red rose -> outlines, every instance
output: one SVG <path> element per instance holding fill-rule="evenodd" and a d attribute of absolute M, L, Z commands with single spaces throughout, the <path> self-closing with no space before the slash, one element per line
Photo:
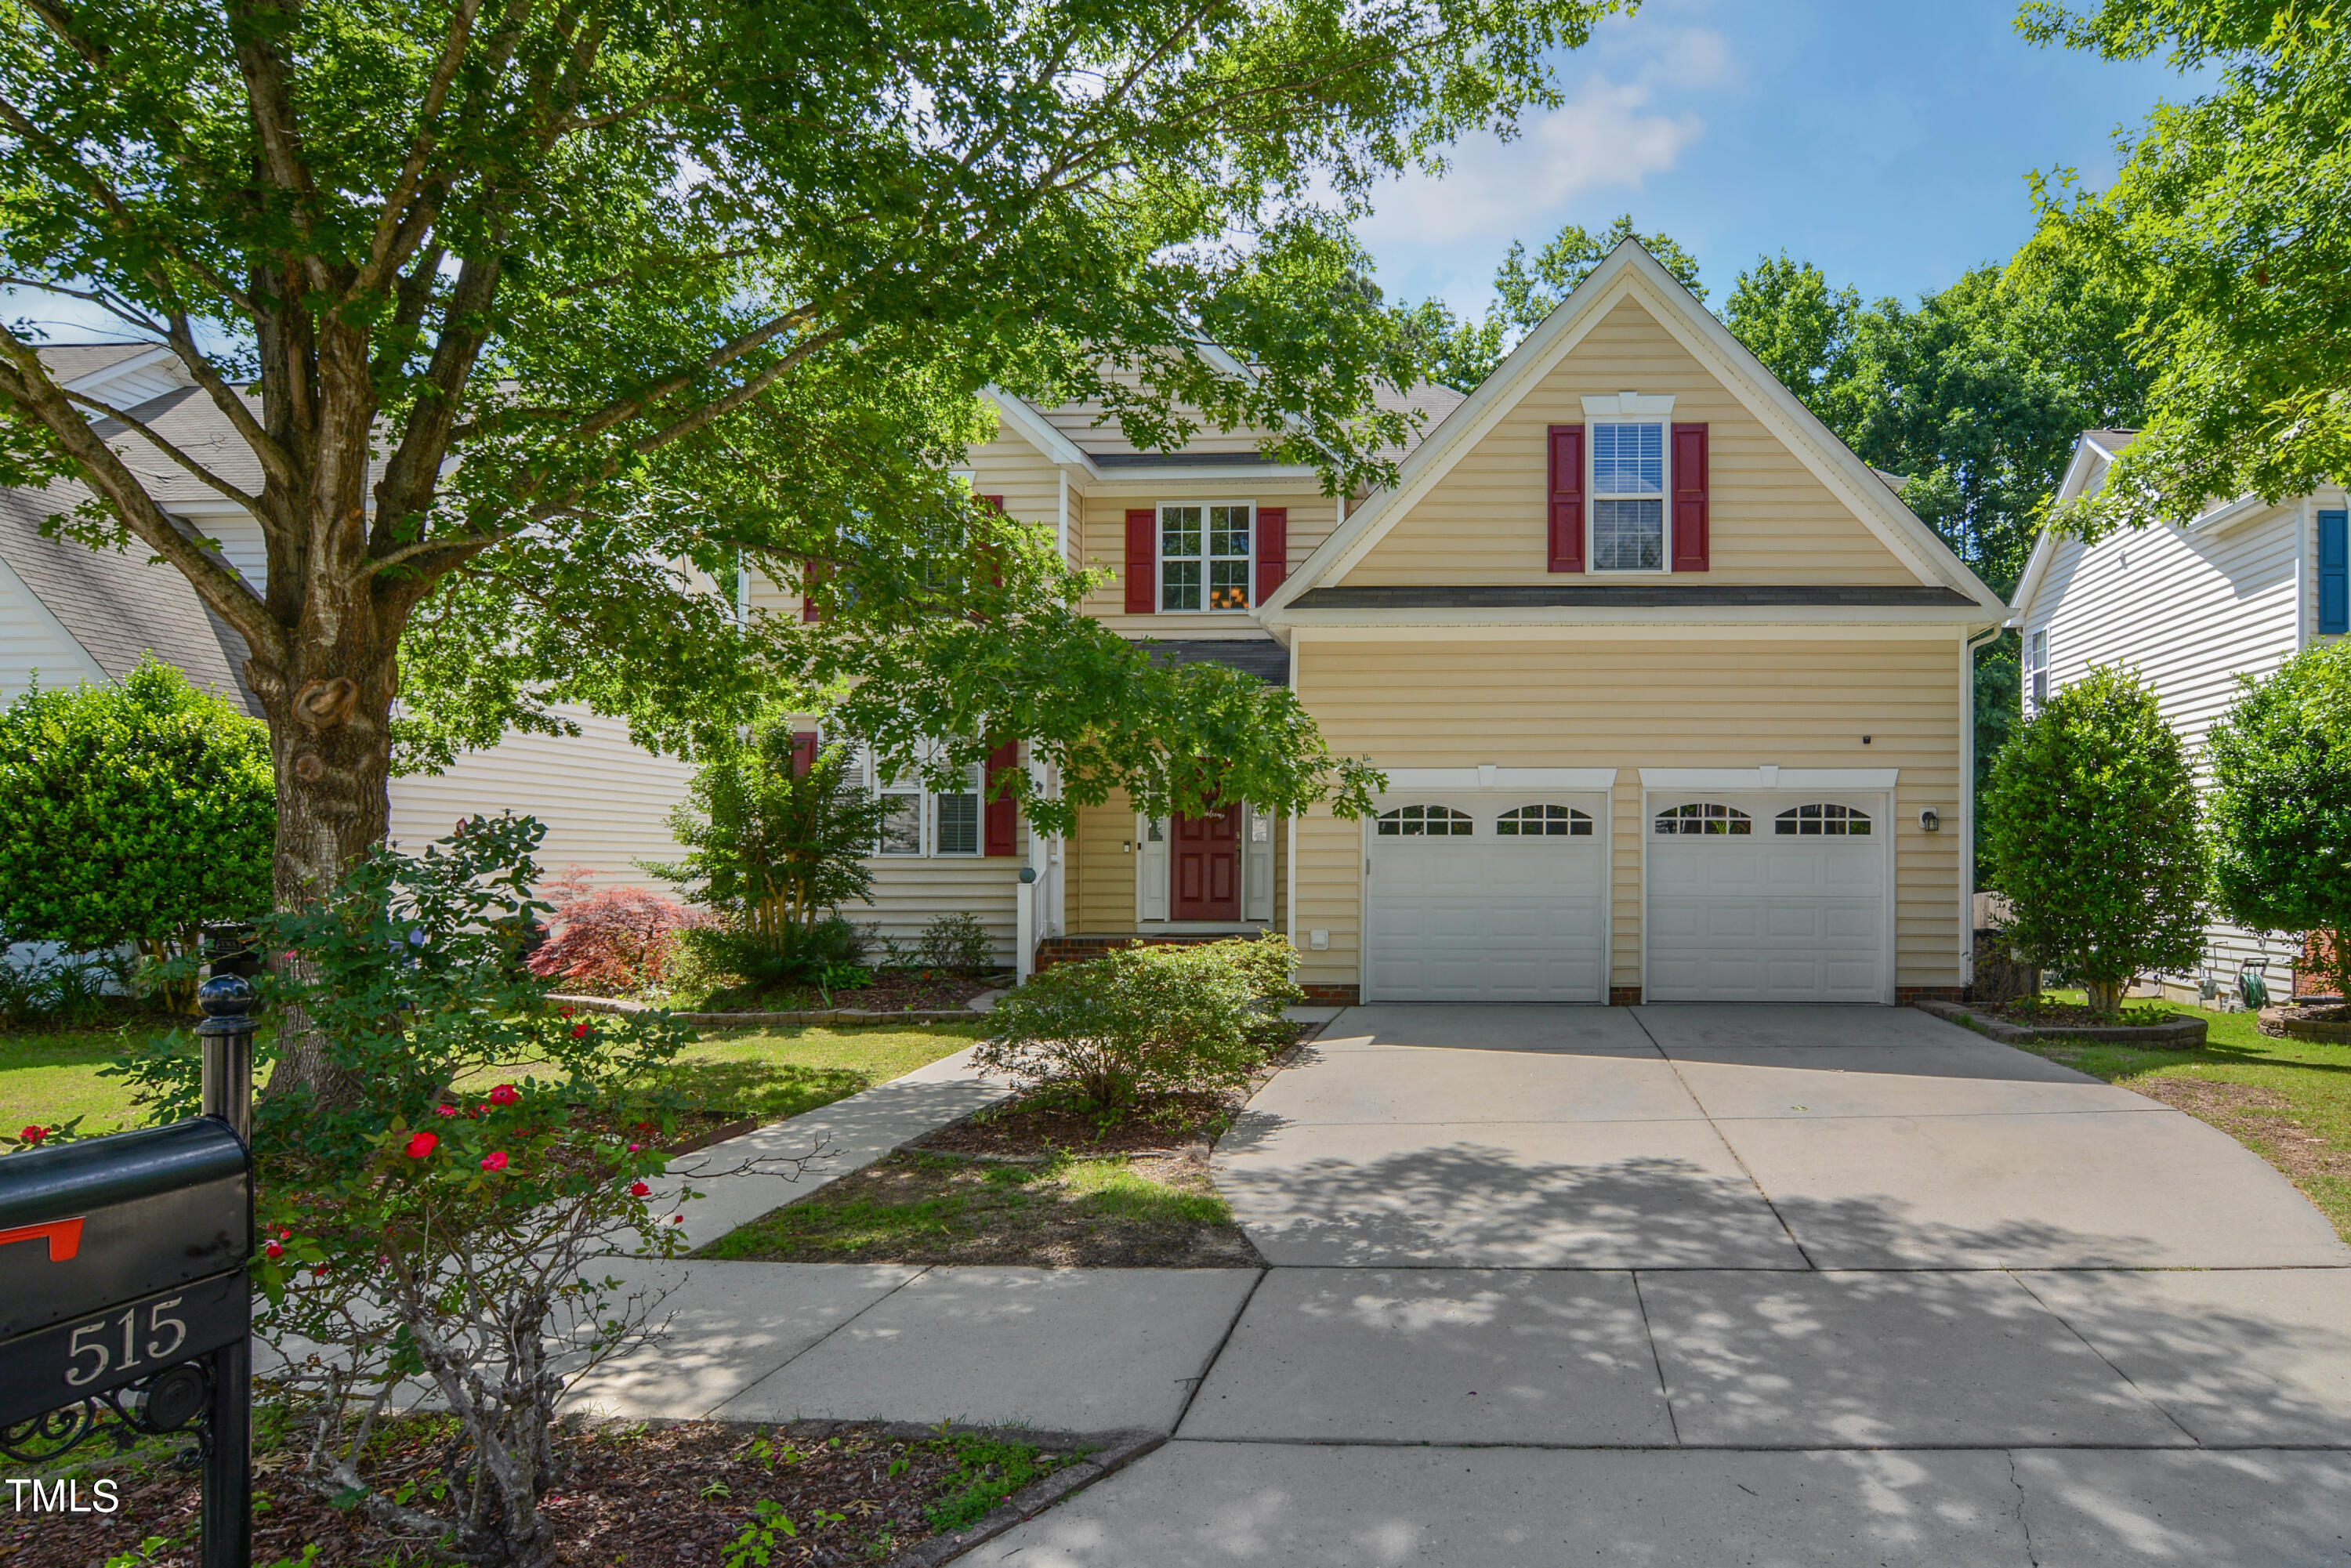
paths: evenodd
<path fill-rule="evenodd" d="M 670 1223 L 674 1225 L 683 1225 L 683 1215 L 673 1215 L 670 1219 Z"/>
<path fill-rule="evenodd" d="M 648 1197 L 652 1189 L 646 1182 L 640 1180 L 632 1185 L 630 1191 L 632 1196 L 640 1197 Z"/>
<path fill-rule="evenodd" d="M 502 1083 L 494 1088 L 487 1096 L 491 1103 L 502 1106 L 512 1105 L 519 1100 L 518 1092 L 512 1083 Z"/>
<path fill-rule="evenodd" d="M 503 1152 L 494 1152 L 482 1159 L 481 1166 L 484 1170 L 493 1172 L 505 1170 L 508 1163 L 508 1155 Z"/>
<path fill-rule="evenodd" d="M 590 1034 L 590 1026 L 586 1020 L 575 1025 L 571 1031 L 572 1038 L 577 1039 L 583 1038 Z"/>
<path fill-rule="evenodd" d="M 418 1132 L 409 1140 L 403 1150 L 407 1156 L 415 1159 L 422 1159 L 430 1155 L 437 1146 L 440 1140 L 437 1134 L 428 1132 Z"/>
<path fill-rule="evenodd" d="M 444 1117 L 453 1117 L 458 1114 L 457 1107 L 451 1104 L 444 1103 L 435 1106 L 436 1114 Z"/>
<path fill-rule="evenodd" d="M 274 1260 L 282 1257 L 285 1249 L 279 1241 L 274 1239 L 267 1242 L 265 1249 L 266 1255 L 269 1258 Z"/>
<path fill-rule="evenodd" d="M 39 1125 L 28 1125 L 23 1129 L 20 1137 L 23 1142 L 37 1145 L 45 1140 L 48 1134 L 48 1129 Z"/>

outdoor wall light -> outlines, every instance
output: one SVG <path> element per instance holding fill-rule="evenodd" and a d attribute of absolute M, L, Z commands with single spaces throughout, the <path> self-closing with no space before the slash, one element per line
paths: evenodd
<path fill-rule="evenodd" d="M 1922 809 L 1919 817 L 1920 825 L 1923 831 L 1929 832 L 1939 831 L 1939 815 L 1933 807 Z"/>
<path fill-rule="evenodd" d="M 1035 867 L 1023 865 L 1019 870 L 1018 879 L 1022 884 L 1032 884 L 1038 881 L 1038 872 Z"/>

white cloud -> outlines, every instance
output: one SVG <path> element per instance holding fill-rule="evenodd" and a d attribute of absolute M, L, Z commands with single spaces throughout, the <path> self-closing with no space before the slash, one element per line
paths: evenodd
<path fill-rule="evenodd" d="M 1375 199 L 1374 212 L 1357 226 L 1362 238 L 1375 250 L 1385 244 L 1426 245 L 1466 238 L 1539 237 L 1540 215 L 1583 193 L 1614 189 L 1638 192 L 1646 177 L 1669 170 L 1705 130 L 1697 113 L 1667 113 L 1652 107 L 1653 87 L 1646 78 L 1616 83 L 1594 75 L 1565 105 L 1524 123 L 1521 135 L 1510 142 L 1485 136 L 1456 146 L 1443 179 L 1409 175 Z M 1716 49 L 1705 61 L 1708 70 L 1726 70 L 1719 37 Z"/>

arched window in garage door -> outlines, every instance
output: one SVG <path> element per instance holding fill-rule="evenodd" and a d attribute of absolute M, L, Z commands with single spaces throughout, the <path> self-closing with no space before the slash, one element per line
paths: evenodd
<path fill-rule="evenodd" d="M 1719 802 L 1690 802 L 1669 808 L 1657 813 L 1654 825 L 1655 832 L 1661 835 L 1752 835 L 1752 819 L 1746 812 Z"/>
<path fill-rule="evenodd" d="M 1775 817 L 1774 831 L 1776 836 L 1867 836 L 1872 831 L 1871 819 L 1862 810 L 1835 803 L 1810 803 L 1782 811 Z"/>
<path fill-rule="evenodd" d="M 1499 836 L 1591 836 L 1593 831 L 1593 819 L 1586 812 L 1557 804 L 1531 804 L 1501 812 L 1494 830 Z"/>
<path fill-rule="evenodd" d="M 1384 813 L 1377 820 L 1378 836 L 1416 836 L 1447 837 L 1468 836 L 1473 832 L 1473 820 L 1468 813 L 1440 805 L 1413 805 L 1401 806 Z"/>

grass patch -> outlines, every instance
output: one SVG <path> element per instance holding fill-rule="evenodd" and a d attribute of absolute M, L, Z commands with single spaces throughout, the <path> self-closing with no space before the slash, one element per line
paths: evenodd
<path fill-rule="evenodd" d="M 2176 1050 L 2058 1039 L 2042 1039 L 2020 1046 L 2096 1077 L 2171 1104 L 2228 1133 L 2282 1171 L 2351 1241 L 2351 1044 L 2274 1038 L 2260 1034 L 2252 1013 L 2225 1013 L 2174 1005 L 2177 1015 L 2208 1019 L 2208 1041 L 2199 1049 Z"/>
<path fill-rule="evenodd" d="M 702 1250 L 705 1258 L 782 1261 L 1123 1267 L 1255 1267 L 1259 1260 L 1208 1178 L 1205 1145 L 1155 1155 L 1061 1155 L 1035 1161 L 1004 1160 L 904 1149 L 728 1234 Z"/>
<path fill-rule="evenodd" d="M 695 1103 L 729 1120 L 777 1121 L 831 1103 L 957 1051 L 979 1038 L 978 1025 L 859 1030 L 804 1027 L 707 1031 L 676 1062 L 674 1081 Z M 12 1134 L 26 1124 L 54 1125 L 83 1114 L 85 1134 L 145 1124 L 146 1113 L 132 1103 L 125 1082 L 100 1076 L 99 1070 L 126 1052 L 130 1041 L 164 1031 L 156 1022 L 137 1022 L 83 1031 L 0 1033 L 0 1130 Z M 488 1077 L 516 1077 L 528 1069 L 516 1066 Z"/>

